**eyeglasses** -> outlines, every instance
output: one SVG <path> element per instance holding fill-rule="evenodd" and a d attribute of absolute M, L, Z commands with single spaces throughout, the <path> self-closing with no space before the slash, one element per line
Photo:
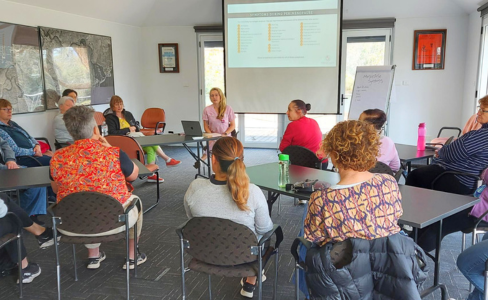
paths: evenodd
<path fill-rule="evenodd" d="M 0 110 L 7 112 L 11 112 L 14 110 L 11 108 L 1 108 Z"/>
<path fill-rule="evenodd" d="M 480 107 L 478 105 L 477 109 L 478 107 L 478 112 L 487 113 L 488 113 L 488 110 L 484 110 Z"/>

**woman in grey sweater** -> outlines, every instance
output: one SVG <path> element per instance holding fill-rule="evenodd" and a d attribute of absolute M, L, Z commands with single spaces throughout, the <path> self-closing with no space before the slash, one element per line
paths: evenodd
<path fill-rule="evenodd" d="M 184 202 L 185 209 L 188 217 L 213 217 L 226 219 L 247 226 L 259 237 L 273 228 L 273 223 L 269 215 L 267 202 L 261 190 L 255 184 L 250 184 L 243 160 L 243 147 L 240 141 L 231 137 L 222 137 L 214 145 L 212 151 L 212 168 L 215 174 L 209 180 L 200 178 L 193 181 L 190 185 L 185 195 Z M 257 277 L 247 277 L 242 280 L 242 286 L 241 295 L 252 299 Z"/>

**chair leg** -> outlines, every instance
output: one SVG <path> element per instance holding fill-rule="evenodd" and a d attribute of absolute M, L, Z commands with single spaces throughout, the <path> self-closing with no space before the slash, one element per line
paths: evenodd
<path fill-rule="evenodd" d="M 21 246 L 22 240 L 21 242 L 22 237 L 22 233 L 21 230 L 23 229 L 20 229 L 18 234 L 17 237 L 17 249 L 18 261 L 19 281 L 19 298 L 23 298 L 23 285 L 22 266 L 22 259 Z"/>
<path fill-rule="evenodd" d="M 59 249 L 57 237 L 57 225 L 60 219 L 55 217 L 52 218 L 53 228 L 54 241 L 55 249 L 56 262 L 57 282 L 57 286 L 58 300 L 61 300 L 61 289 L 60 270 L 59 253 Z"/>
<path fill-rule="evenodd" d="M 130 298 L 129 281 L 130 268 L 129 265 L 129 221 L 127 213 L 125 216 L 125 222 L 126 228 L 125 226 L 126 234 L 126 280 L 127 296 L 127 300 L 131 299 Z"/>
<path fill-rule="evenodd" d="M 76 254 L 76 248 L 75 244 L 72 245 L 73 257 L 74 269 L 75 277 L 75 281 L 78 281 L 77 271 Z"/>
<path fill-rule="evenodd" d="M 209 299 L 212 300 L 212 296 L 211 285 L 211 276 L 209 273 L 208 278 L 208 283 L 209 295 Z"/>
<path fill-rule="evenodd" d="M 182 288 L 182 300 L 184 300 L 186 299 L 185 286 L 185 274 L 184 255 L 184 243 L 182 238 L 180 238 L 180 252 L 181 270 Z"/>
<path fill-rule="evenodd" d="M 275 251 L 275 276 L 273 290 L 273 299 L 276 300 L 277 298 L 277 293 L 278 275 L 278 271 L 279 265 L 278 267 L 279 255 L 279 248 L 276 248 Z"/>
<path fill-rule="evenodd" d="M 134 277 L 137 278 L 137 264 L 138 254 L 137 247 L 138 249 L 137 234 L 137 220 L 136 223 L 134 225 L 134 263 L 135 261 L 134 268 Z"/>
<path fill-rule="evenodd" d="M 258 259 L 259 265 L 257 278 L 258 290 L 258 300 L 262 300 L 262 272 L 263 268 L 262 255 L 262 247 L 259 246 L 258 249 Z"/>
<path fill-rule="evenodd" d="M 462 246 L 461 251 L 462 253 L 465 249 L 466 243 L 466 235 L 464 232 L 462 235 Z"/>
<path fill-rule="evenodd" d="M 281 214 L 281 195 L 279 195 L 278 198 L 278 211 L 277 213 L 279 217 Z"/>
<path fill-rule="evenodd" d="M 299 300 L 300 295 L 299 294 L 299 266 L 298 261 L 295 261 L 295 286 L 296 300 Z"/>

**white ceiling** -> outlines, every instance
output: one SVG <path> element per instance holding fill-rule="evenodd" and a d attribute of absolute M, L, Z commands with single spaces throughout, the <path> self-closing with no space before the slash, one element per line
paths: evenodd
<path fill-rule="evenodd" d="M 34 6 L 114 22 L 141 27 L 146 26 L 185 26 L 221 24 L 222 13 L 221 0 L 86 0 L 82 1 L 68 0 L 5 0 L 5 1 Z M 401 18 L 457 15 L 474 13 L 477 8 L 488 1 L 488 0 L 344 0 L 344 19 L 391 17 Z"/>

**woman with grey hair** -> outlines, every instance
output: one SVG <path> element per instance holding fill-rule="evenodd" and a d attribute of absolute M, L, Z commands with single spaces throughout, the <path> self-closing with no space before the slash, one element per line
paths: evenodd
<path fill-rule="evenodd" d="M 101 136 L 94 117 L 94 109 L 84 106 L 76 106 L 66 111 L 63 117 L 67 130 L 74 139 L 74 144 L 56 151 L 51 161 L 51 186 L 57 194 L 57 202 L 62 201 L 63 198 L 72 193 L 88 191 L 103 193 L 113 197 L 125 208 L 129 206 L 137 196 L 132 195 L 128 187 L 127 181 L 134 181 L 138 175 L 138 168 L 123 151 L 117 147 L 113 147 Z M 135 263 L 142 264 L 148 259 L 144 253 L 138 253 L 135 260 L 133 226 L 137 221 L 138 237 L 142 226 L 142 207 L 137 207 L 129 213 L 129 221 L 131 229 L 130 250 L 129 257 L 130 269 L 134 268 Z M 106 257 L 104 252 L 99 250 L 100 244 L 88 244 L 88 260 L 87 269 L 97 269 Z M 111 234 L 125 231 L 125 225 L 109 233 Z M 62 234 L 79 236 L 79 234 L 59 230 Z M 123 268 L 127 268 L 124 263 Z"/>

